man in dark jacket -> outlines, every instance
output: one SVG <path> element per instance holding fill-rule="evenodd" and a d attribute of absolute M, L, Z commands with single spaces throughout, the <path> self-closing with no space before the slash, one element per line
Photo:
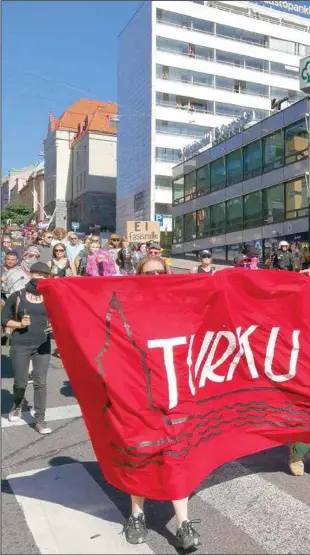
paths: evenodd
<path fill-rule="evenodd" d="M 285 241 L 280 241 L 278 250 L 276 252 L 272 262 L 271 267 L 275 269 L 287 271 L 294 271 L 294 261 L 292 253 L 288 251 L 289 244 Z"/>

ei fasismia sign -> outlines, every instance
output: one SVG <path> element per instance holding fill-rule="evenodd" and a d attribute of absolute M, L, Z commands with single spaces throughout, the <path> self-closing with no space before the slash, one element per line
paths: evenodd
<path fill-rule="evenodd" d="M 279 10 L 287 13 L 291 15 L 295 15 L 307 18 L 310 18 L 310 1 L 297 1 L 293 2 L 287 1 L 268 1 L 263 0 L 259 1 L 251 1 L 248 3 L 259 5 L 272 9 Z"/>
<path fill-rule="evenodd" d="M 245 127 L 245 126 L 251 122 L 255 122 L 255 111 L 245 111 L 242 117 L 233 121 L 227 125 L 223 125 L 213 129 L 206 134 L 203 139 L 190 144 L 184 148 L 179 150 L 179 159 L 184 162 L 193 156 L 199 153 L 203 148 L 207 147 L 209 148 L 217 144 L 242 131 Z"/>

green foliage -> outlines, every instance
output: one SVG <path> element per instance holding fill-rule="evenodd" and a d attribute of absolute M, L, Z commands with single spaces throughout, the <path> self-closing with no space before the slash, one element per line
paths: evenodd
<path fill-rule="evenodd" d="M 10 219 L 12 224 L 14 223 L 20 225 L 26 222 L 29 218 L 33 212 L 33 208 L 23 204 L 17 203 L 11 202 L 13 203 L 8 203 L 5 207 L 1 212 L 1 221 L 3 225 L 6 221 Z"/>

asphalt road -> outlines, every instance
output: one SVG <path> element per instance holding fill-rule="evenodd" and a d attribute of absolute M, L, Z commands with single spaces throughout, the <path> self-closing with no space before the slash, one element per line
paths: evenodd
<path fill-rule="evenodd" d="M 146 507 L 146 514 L 149 531 L 147 545 L 130 547 L 121 533 L 124 520 L 129 514 L 129 497 L 107 484 L 99 469 L 73 393 L 59 358 L 52 357 L 48 386 L 48 416 L 53 432 L 50 436 L 40 437 L 30 424 L 9 426 L 5 415 L 11 407 L 12 375 L 7 349 L 3 347 L 2 358 L 2 477 L 2 554 L 17 554 L 56 553 L 60 554 L 95 553 L 154 553 L 175 554 L 176 550 L 173 543 L 176 524 L 170 503 L 149 501 Z M 307 464 L 307 473 L 301 478 L 292 477 L 288 472 L 287 465 L 288 449 L 283 447 L 251 456 L 223 466 L 207 478 L 190 500 L 190 518 L 202 520 L 195 527 L 201 533 L 202 544 L 197 553 L 220 554 L 310 553 L 310 460 Z M 32 384 L 27 389 L 27 408 L 31 409 L 33 398 Z"/>

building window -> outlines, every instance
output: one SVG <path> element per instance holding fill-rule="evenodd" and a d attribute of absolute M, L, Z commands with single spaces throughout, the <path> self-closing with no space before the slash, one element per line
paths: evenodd
<path fill-rule="evenodd" d="M 221 246 L 223 247 L 213 247 L 212 250 L 212 254 L 213 260 L 226 260 L 226 246 Z"/>
<path fill-rule="evenodd" d="M 299 72 L 299 68 L 294 66 L 289 66 L 289 65 L 271 61 L 270 64 L 270 72 L 276 74 L 284 75 L 292 77 L 298 78 Z"/>
<path fill-rule="evenodd" d="M 193 30 L 209 34 L 214 34 L 214 27 L 215 27 L 214 23 L 199 19 L 194 18 L 192 21 L 193 23 Z"/>
<path fill-rule="evenodd" d="M 196 179 L 195 170 L 184 176 L 185 194 L 185 202 L 189 200 L 190 200 L 196 196 Z"/>
<path fill-rule="evenodd" d="M 155 175 L 155 187 L 160 187 L 171 188 L 172 184 L 171 179 L 171 177 L 167 176 Z"/>
<path fill-rule="evenodd" d="M 217 24 L 216 31 L 216 35 L 222 37 L 235 40 L 249 43 L 257 45 L 266 45 L 267 37 L 264 35 L 262 35 L 241 29 L 219 24 Z"/>
<path fill-rule="evenodd" d="M 211 129 L 204 126 L 193 125 L 185 123 L 173 122 L 162 120 L 156 120 L 156 133 L 162 133 L 176 135 L 182 135 L 190 137 L 204 137 Z"/>
<path fill-rule="evenodd" d="M 264 224 L 266 225 L 284 221 L 284 184 L 279 184 L 279 185 L 265 189 L 263 191 L 263 214 Z"/>
<path fill-rule="evenodd" d="M 256 191 L 251 193 L 244 196 L 243 199 L 244 228 L 246 229 L 261 226 L 262 222 L 262 191 Z"/>
<path fill-rule="evenodd" d="M 229 186 L 242 181 L 243 175 L 243 170 L 242 149 L 237 150 L 232 152 L 226 156 L 226 172 L 227 186 Z"/>
<path fill-rule="evenodd" d="M 309 133 L 306 125 L 306 121 L 305 119 L 286 128 L 284 133 L 285 141 L 285 163 L 288 164 L 301 160 L 309 156 Z"/>
<path fill-rule="evenodd" d="M 304 177 L 298 178 L 285 184 L 286 200 L 286 219 L 293 219 L 302 217 L 306 217 L 308 214 L 308 209 L 309 201 L 307 195 L 307 186 L 306 181 Z"/>
<path fill-rule="evenodd" d="M 292 42 L 271 37 L 269 39 L 269 47 L 272 49 L 291 54 L 295 54 L 295 44 L 296 43 Z"/>
<path fill-rule="evenodd" d="M 216 76 L 216 88 L 220 89 L 229 90 L 232 92 L 244 94 L 250 94 L 262 96 L 269 96 L 269 87 L 266 85 L 262 85 L 257 83 L 249 82 L 231 78 L 222 77 Z"/>
<path fill-rule="evenodd" d="M 262 147 L 261 142 L 262 141 L 258 140 L 244 147 L 244 179 L 248 179 L 258 175 L 262 173 Z"/>
<path fill-rule="evenodd" d="M 281 130 L 263 139 L 263 168 L 264 172 L 268 172 L 276 169 L 284 165 L 284 139 L 282 130 Z"/>
<path fill-rule="evenodd" d="M 196 178 L 197 182 L 196 184 L 197 188 L 197 196 L 202 196 L 209 193 L 210 191 L 210 166 L 209 164 L 207 165 L 202 167 L 197 170 L 197 174 Z"/>
<path fill-rule="evenodd" d="M 173 218 L 173 243 L 175 244 L 182 243 L 184 239 L 184 220 L 183 216 L 180 216 Z"/>
<path fill-rule="evenodd" d="M 210 207 L 211 231 L 212 236 L 224 234 L 226 231 L 226 217 L 225 202 L 221 202 Z"/>
<path fill-rule="evenodd" d="M 191 212 L 193 213 L 189 213 L 185 214 L 184 219 L 184 241 L 190 241 L 196 239 L 196 212 Z"/>
<path fill-rule="evenodd" d="M 240 243 L 235 243 L 237 244 L 232 244 L 227 246 L 227 260 L 229 261 L 233 261 L 237 255 L 238 253 L 242 251 L 242 244 Z"/>
<path fill-rule="evenodd" d="M 211 208 L 207 207 L 205 208 L 197 211 L 197 234 L 198 238 L 201 238 L 210 236 L 211 232 L 210 223 L 210 209 Z"/>
<path fill-rule="evenodd" d="M 164 203 L 155 203 L 155 214 L 159 214 L 165 216 L 171 216 L 172 212 L 172 208 L 170 204 Z"/>
<path fill-rule="evenodd" d="M 187 16 L 180 14 L 175 13 L 160 9 L 157 9 L 157 20 L 158 22 L 166 24 L 181 27 L 185 29 L 191 29 L 191 19 Z"/>
<path fill-rule="evenodd" d="M 226 181 L 225 158 L 226 157 L 222 157 L 218 159 L 211 163 L 211 192 L 221 189 L 225 187 Z"/>
<path fill-rule="evenodd" d="M 209 74 L 206 74 L 198 72 L 192 72 L 193 79 L 193 83 L 200 86 L 204 86 L 211 87 L 211 89 L 214 85 L 214 76 Z"/>
<path fill-rule="evenodd" d="M 179 162 L 180 158 L 179 150 L 177 149 L 168 148 L 156 147 L 156 160 L 160 161 L 169 162 Z"/>
<path fill-rule="evenodd" d="M 238 231 L 243 229 L 243 206 L 242 197 L 237 197 L 226 202 L 226 232 Z"/>
<path fill-rule="evenodd" d="M 177 204 L 181 202 L 184 202 L 184 176 L 183 176 L 178 179 L 174 180 L 172 185 L 173 199 L 173 204 Z"/>

